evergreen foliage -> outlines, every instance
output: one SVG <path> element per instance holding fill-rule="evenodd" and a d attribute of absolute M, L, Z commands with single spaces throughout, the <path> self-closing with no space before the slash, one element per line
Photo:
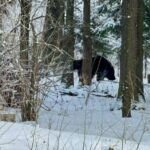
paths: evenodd
<path fill-rule="evenodd" d="M 120 2 L 117 0 L 113 1 L 109 0 L 106 0 L 106 1 L 100 4 L 94 9 L 92 19 L 92 33 L 93 45 L 94 53 L 99 53 L 103 55 L 113 54 L 116 50 L 117 52 L 120 47 L 120 10 Z M 117 47 L 116 48 L 116 43 L 117 43 Z"/>

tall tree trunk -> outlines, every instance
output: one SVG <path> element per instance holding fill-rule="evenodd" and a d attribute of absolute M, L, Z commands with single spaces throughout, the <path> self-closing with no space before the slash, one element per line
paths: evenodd
<path fill-rule="evenodd" d="M 90 25 L 90 0 L 84 0 L 84 8 L 83 12 L 84 10 L 83 27 L 83 63 L 82 70 L 83 84 L 86 85 L 90 85 L 91 83 L 91 75 L 92 69 L 91 71 L 92 63 L 92 42 L 91 38 Z"/>
<path fill-rule="evenodd" d="M 144 99 L 144 95 L 143 80 L 143 54 L 144 56 L 143 49 L 143 27 L 144 11 L 144 0 L 138 0 L 138 4 L 137 9 L 138 9 L 137 14 L 137 40 L 138 38 L 137 47 L 137 70 L 136 68 L 137 74 L 137 84 L 139 96 L 140 94 Z"/>
<path fill-rule="evenodd" d="M 74 45 L 75 41 L 74 34 L 74 0 L 67 0 L 67 5 L 66 22 L 66 30 L 67 30 L 65 34 L 65 39 L 63 48 L 69 55 L 70 56 L 66 55 L 63 57 L 65 64 L 65 68 L 63 72 L 62 81 L 62 82 L 66 83 L 66 87 L 68 87 L 74 84 L 73 71 L 72 73 L 73 68 L 72 67 L 74 55 Z"/>
<path fill-rule="evenodd" d="M 123 4 L 122 11 L 122 45 L 120 65 L 121 66 L 120 73 L 120 81 L 118 93 L 118 97 L 123 99 L 123 106 L 122 113 L 123 117 L 130 117 L 131 115 L 131 105 L 132 101 L 134 103 L 139 102 L 139 95 L 143 95 L 142 96 L 144 100 L 143 80 L 143 17 L 144 1 L 142 0 L 135 0 L 131 1 L 127 0 L 124 0 L 122 6 Z"/>
<path fill-rule="evenodd" d="M 2 37 L 3 37 L 3 23 L 2 23 L 2 16 L 3 16 L 3 13 L 2 13 L 2 7 L 0 7 L 0 67 L 2 65 L 2 60 L 3 58 L 2 57 L 3 57 L 3 53 L 2 52 L 4 51 L 4 47 L 3 47 L 3 40 Z M 0 104 L 0 109 L 3 109 L 3 100 L 0 98 L 0 102 L 1 104 Z M 0 5 L 2 5 L 2 1 L 0 1 Z M 2 94 L 0 89 L 0 96 Z M 3 78 L 0 76 L 0 78 Z M 0 82 L 1 82 L 1 79 L 0 79 Z M 1 88 L 0 88 L 1 89 Z"/>
<path fill-rule="evenodd" d="M 2 8 L 0 6 L 0 64 L 2 60 L 2 57 L 3 47 L 2 42 L 3 44 L 2 37 L 3 28 L 2 21 L 2 17 L 3 13 L 2 12 Z M 2 1 L 0 1 L 0 5 L 2 5 Z"/>
<path fill-rule="evenodd" d="M 51 44 L 59 48 L 61 47 L 62 29 L 62 24 L 64 16 L 64 1 L 60 0 L 47 0 L 47 4 L 45 20 L 44 24 L 43 33 L 43 40 L 47 45 L 44 45 L 44 50 L 43 55 L 44 53 L 44 58 L 46 56 L 45 62 L 46 64 L 50 62 L 51 62 L 51 58 L 57 56 L 58 54 L 58 52 L 54 53 L 52 53 L 52 47 L 48 46 L 49 45 L 47 44 Z"/>
<path fill-rule="evenodd" d="M 137 28 L 136 30 L 137 22 L 137 0 L 131 0 L 133 1 L 128 0 L 124 0 L 122 4 L 122 39 L 121 58 L 121 67 L 120 76 L 121 74 L 120 81 L 121 79 L 120 84 L 122 100 L 123 105 L 122 110 L 122 116 L 125 117 L 131 117 L 131 104 L 132 100 L 138 100 L 138 94 L 136 80 L 137 82 L 136 69 L 137 63 L 136 59 L 137 47 Z"/>
<path fill-rule="evenodd" d="M 143 1 L 139 0 L 135 0 L 131 1 L 127 0 L 124 0 L 122 5 L 122 43 L 121 60 L 120 81 L 118 96 L 122 97 L 123 106 L 122 111 L 122 116 L 125 117 L 131 117 L 131 103 L 134 102 L 134 103 L 139 101 L 139 94 L 143 96 L 144 98 L 143 87 L 143 36 L 142 38 L 143 30 Z"/>
<path fill-rule="evenodd" d="M 30 87 L 30 77 L 25 78 L 25 77 L 29 72 L 28 73 L 29 65 L 28 67 L 29 63 L 28 64 L 29 60 L 28 56 L 29 48 L 29 28 L 30 20 L 31 4 L 31 0 L 22 0 L 20 1 L 21 11 L 21 19 L 20 36 L 20 61 L 21 65 L 24 70 L 23 74 L 25 75 L 23 79 L 25 80 L 23 80 L 21 79 L 22 88 L 21 86 L 22 98 L 23 102 L 22 105 L 22 119 L 23 121 L 32 120 L 36 120 L 36 118 L 35 109 L 33 103 L 34 103 L 31 99 L 30 90 L 29 85 Z"/>
<path fill-rule="evenodd" d="M 21 19 L 20 34 L 20 60 L 22 67 L 27 66 L 28 64 L 28 58 L 29 42 L 29 30 L 30 18 L 31 4 L 31 0 L 25 0 L 27 1 L 22 0 L 20 1 L 21 9 Z"/>

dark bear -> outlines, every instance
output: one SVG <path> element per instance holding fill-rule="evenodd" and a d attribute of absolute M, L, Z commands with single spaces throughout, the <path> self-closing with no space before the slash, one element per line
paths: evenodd
<path fill-rule="evenodd" d="M 107 59 L 102 56 L 96 55 L 98 56 L 92 57 L 92 74 L 91 76 L 93 79 L 94 75 L 97 75 L 97 81 L 104 80 L 105 77 L 110 80 L 115 80 L 115 72 L 113 67 L 111 63 Z M 78 75 L 81 82 L 82 80 L 82 64 L 83 60 L 81 59 L 79 60 L 74 60 L 73 63 L 73 70 L 77 70 L 78 71 Z"/>

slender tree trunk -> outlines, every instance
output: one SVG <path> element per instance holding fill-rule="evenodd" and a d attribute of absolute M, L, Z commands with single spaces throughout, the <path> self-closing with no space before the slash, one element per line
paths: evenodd
<path fill-rule="evenodd" d="M 137 40 L 138 38 L 137 47 L 137 70 L 136 68 L 137 74 L 137 81 L 138 93 L 140 96 L 141 94 L 144 99 L 144 96 L 143 81 L 143 54 L 144 56 L 143 49 L 143 21 L 144 17 L 143 19 L 144 15 L 144 1 L 142 0 L 138 0 L 138 5 L 137 10 L 138 8 L 137 15 Z"/>
<path fill-rule="evenodd" d="M 29 30 L 30 18 L 31 4 L 31 0 L 25 0 L 27 1 L 22 0 L 20 1 L 21 9 L 21 20 L 20 35 L 20 59 L 22 67 L 27 66 L 28 64 L 28 58 L 29 42 Z"/>
<path fill-rule="evenodd" d="M 68 87 L 74 84 L 73 71 L 72 73 L 73 68 L 72 67 L 74 55 L 74 45 L 75 41 L 74 34 L 74 0 L 67 0 L 67 5 L 66 22 L 66 31 L 67 29 L 65 36 L 64 46 L 63 48 L 69 55 L 70 56 L 66 55 L 65 55 L 63 59 L 64 59 L 65 64 L 65 68 L 63 72 L 62 81 L 62 82 L 66 83 L 66 87 Z"/>
<path fill-rule="evenodd" d="M 0 6 L 0 64 L 2 60 L 2 54 L 1 54 L 3 51 L 3 47 L 2 42 L 3 44 L 2 37 L 3 28 L 2 21 L 2 14 L 3 16 L 2 12 L 2 8 Z M 0 2 L 0 5 L 2 5 L 2 2 Z"/>
<path fill-rule="evenodd" d="M 37 37 L 34 26 L 35 25 L 31 24 L 33 36 L 32 52 L 31 57 L 32 55 L 31 62 L 32 62 L 31 65 L 31 70 L 32 68 L 31 75 L 31 94 L 32 92 L 31 97 L 32 100 L 33 98 L 33 101 L 37 91 L 37 85 L 39 84 L 37 84 L 39 79 L 37 78 L 39 78 L 38 74 L 39 76 L 38 72 L 39 74 L 39 64 L 38 60 L 39 52 L 37 44 Z"/>
<path fill-rule="evenodd" d="M 91 83 L 91 75 L 92 69 L 91 71 L 92 63 L 92 42 L 91 38 L 90 25 L 90 0 L 84 0 L 84 8 L 83 12 L 84 10 L 83 26 L 83 65 L 82 70 L 83 84 L 86 85 L 90 85 Z"/>
<path fill-rule="evenodd" d="M 3 16 L 3 13 L 2 13 L 2 8 L 0 7 L 0 67 L 2 65 L 2 57 L 3 57 L 2 53 L 4 51 L 4 48 L 3 48 L 3 39 L 2 39 L 2 36 L 3 36 L 3 23 L 2 23 L 2 16 Z M 0 103 L 2 103 L 0 104 L 0 109 L 3 109 L 3 100 L 0 98 Z M 2 5 L 2 1 L 0 1 L 0 5 Z M 0 94 L 2 94 L 0 89 Z M 3 78 L 0 76 L 0 78 Z M 1 79 L 0 79 L 1 82 Z M 1 89 L 1 88 L 0 88 Z"/>
<path fill-rule="evenodd" d="M 29 65 L 28 61 L 29 62 L 28 54 L 29 50 L 29 28 L 30 20 L 31 4 L 31 0 L 22 0 L 20 1 L 21 9 L 21 19 L 20 36 L 20 62 L 24 72 L 22 73 L 26 76 L 28 74 L 29 74 L 28 70 L 30 66 L 27 65 Z M 27 77 L 27 78 L 23 76 L 23 78 L 24 80 L 21 79 L 21 83 L 22 85 L 21 89 L 23 103 L 22 104 L 22 120 L 24 121 L 31 120 L 29 121 L 34 120 L 35 122 L 36 118 L 36 115 L 34 106 L 33 102 L 34 103 L 31 98 L 30 90 L 29 85 L 30 87 L 30 77 Z"/>
<path fill-rule="evenodd" d="M 45 20 L 44 24 L 43 33 L 43 40 L 46 45 L 44 45 L 44 50 L 43 54 L 44 58 L 46 56 L 45 62 L 46 64 L 51 62 L 51 58 L 57 56 L 58 54 L 58 52 L 54 53 L 52 53 L 52 47 L 48 46 L 48 44 L 51 44 L 59 48 L 61 47 L 62 33 L 62 24 L 64 16 L 64 1 L 60 0 L 47 0 L 47 4 Z"/>
<path fill-rule="evenodd" d="M 144 54 L 144 71 L 145 69 L 144 74 L 144 78 L 148 77 L 147 76 L 147 56 L 145 51 Z"/>

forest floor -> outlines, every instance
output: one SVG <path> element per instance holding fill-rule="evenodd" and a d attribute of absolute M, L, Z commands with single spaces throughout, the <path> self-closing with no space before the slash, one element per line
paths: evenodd
<path fill-rule="evenodd" d="M 48 94 L 46 100 L 44 100 L 43 104 L 40 110 L 38 120 L 38 126 L 31 122 L 27 123 L 12 123 L 0 122 L 0 149 L 5 150 L 21 150 L 26 150 L 30 149 L 37 150 L 109 150 L 109 148 L 113 148 L 113 150 L 149 150 L 150 148 L 150 99 L 150 87 L 147 83 L 145 86 L 145 92 L 146 104 L 142 101 L 137 105 L 141 106 L 138 108 L 145 108 L 138 110 L 132 110 L 132 118 L 122 118 L 121 109 L 121 102 L 116 102 L 116 99 L 118 87 L 118 82 L 102 81 L 99 83 L 93 82 L 92 86 L 88 87 L 82 87 L 77 84 L 73 87 L 66 89 L 61 85 L 55 85 Z"/>
<path fill-rule="evenodd" d="M 46 100 L 44 105 L 48 108 L 52 108 L 49 113 L 45 110 L 41 109 L 39 117 L 39 121 L 40 127 L 44 128 L 48 128 L 62 132 L 62 131 L 69 132 L 86 135 L 93 135 L 100 138 L 108 138 L 117 140 L 111 143 L 109 145 L 115 148 L 119 150 L 122 143 L 123 149 L 131 149 L 133 150 L 138 148 L 138 145 L 144 144 L 148 145 L 150 150 L 150 142 L 149 138 L 150 134 L 150 102 L 149 98 L 150 91 L 149 93 L 150 88 L 148 84 L 145 85 L 145 92 L 146 104 L 142 100 L 137 106 L 137 110 L 132 110 L 132 118 L 122 118 L 121 106 L 121 102 L 117 102 L 116 100 L 118 89 L 118 82 L 102 81 L 99 83 L 94 82 L 91 87 L 84 87 L 76 86 L 69 89 L 61 89 L 58 85 L 58 88 L 55 87 L 54 94 L 52 91 L 48 96 L 47 102 Z M 132 141 L 136 143 L 134 149 L 133 147 L 129 148 L 124 148 L 129 144 L 125 143 L 128 141 Z M 105 142 L 100 141 L 98 142 L 102 142 L 105 146 Z M 101 148 L 102 150 L 106 148 Z"/>

